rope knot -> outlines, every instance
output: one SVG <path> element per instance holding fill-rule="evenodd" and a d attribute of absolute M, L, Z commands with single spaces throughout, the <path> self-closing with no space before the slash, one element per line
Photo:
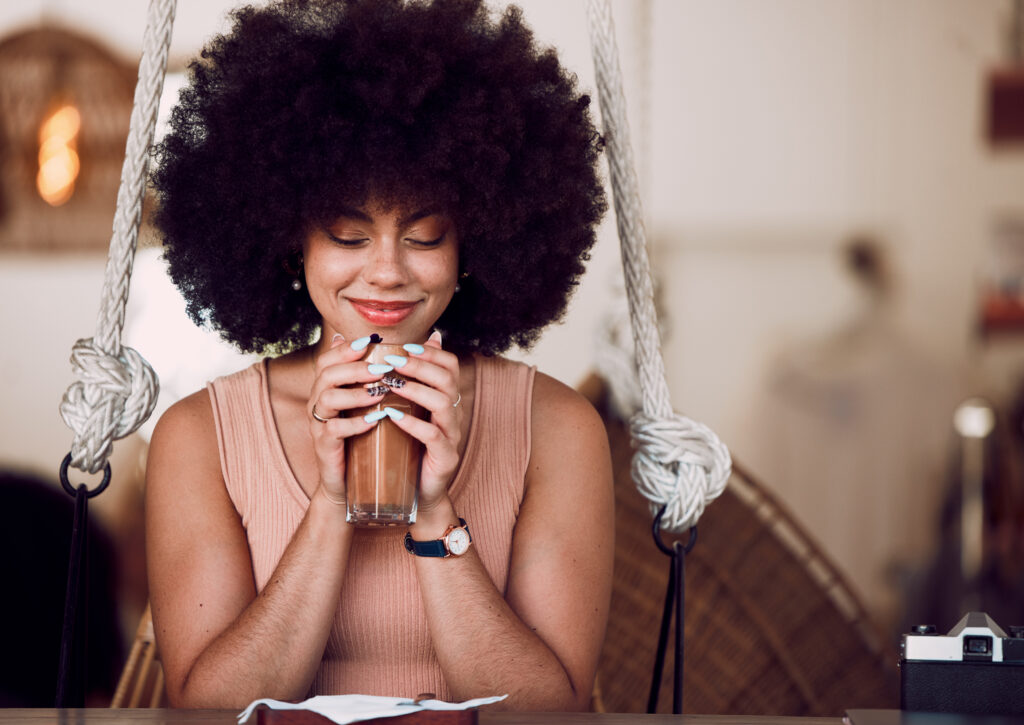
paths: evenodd
<path fill-rule="evenodd" d="M 727 448 L 708 427 L 675 413 L 671 418 L 656 418 L 639 411 L 630 421 L 632 438 L 636 449 L 632 461 L 632 476 L 640 492 L 649 500 L 652 513 L 656 513 L 664 504 L 666 510 L 661 520 L 661 529 L 680 534 L 696 524 L 706 505 L 721 494 L 725 487 L 731 471 L 731 459 Z"/>
<path fill-rule="evenodd" d="M 93 474 L 102 469 L 111 453 L 113 441 L 124 437 L 135 431 L 151 414 L 155 406 L 159 390 L 157 376 L 147 362 L 131 347 L 122 347 L 118 356 L 111 355 L 96 347 L 93 338 L 77 340 L 72 350 L 71 361 L 76 381 L 66 391 L 60 407 L 62 418 L 75 434 L 71 449 L 71 466 Z"/>

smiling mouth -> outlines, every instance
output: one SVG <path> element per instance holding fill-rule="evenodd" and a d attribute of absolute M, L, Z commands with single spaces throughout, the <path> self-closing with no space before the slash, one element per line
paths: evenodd
<path fill-rule="evenodd" d="M 389 301 L 348 298 L 349 302 L 362 317 L 372 323 L 379 325 L 393 325 L 399 323 L 411 314 L 417 303 L 416 301 Z"/>

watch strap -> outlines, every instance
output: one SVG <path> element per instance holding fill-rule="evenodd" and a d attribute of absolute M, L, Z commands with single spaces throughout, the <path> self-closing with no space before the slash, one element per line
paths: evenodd
<path fill-rule="evenodd" d="M 443 558 L 450 555 L 443 538 L 439 539 L 424 541 L 420 541 L 414 540 L 409 532 L 406 532 L 404 539 L 405 548 L 412 554 L 423 557 L 430 557 Z M 468 535 L 469 532 L 467 523 L 461 516 L 459 519 L 459 526 L 466 529 Z"/>

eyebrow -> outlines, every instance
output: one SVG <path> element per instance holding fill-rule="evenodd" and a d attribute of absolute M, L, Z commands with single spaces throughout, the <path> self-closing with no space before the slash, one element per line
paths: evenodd
<path fill-rule="evenodd" d="M 337 209 L 337 216 L 355 219 L 369 223 L 373 223 L 373 220 L 369 215 L 362 211 L 351 207 L 342 206 Z"/>
<path fill-rule="evenodd" d="M 440 207 L 437 205 L 431 205 L 415 212 L 414 212 L 399 220 L 400 226 L 406 226 L 420 220 L 434 215 L 440 213 Z"/>
<path fill-rule="evenodd" d="M 403 227 L 441 212 L 439 205 L 432 205 L 419 210 L 399 219 L 399 225 Z M 374 219 L 364 211 L 354 208 L 345 206 L 341 206 L 337 212 L 339 216 L 354 219 L 368 223 L 373 223 Z"/>

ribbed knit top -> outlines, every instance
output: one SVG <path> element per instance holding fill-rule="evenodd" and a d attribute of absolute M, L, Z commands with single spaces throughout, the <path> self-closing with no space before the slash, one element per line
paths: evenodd
<path fill-rule="evenodd" d="M 405 527 L 356 528 L 338 607 L 320 667 L 308 694 L 362 694 L 410 697 L 429 691 L 448 701 L 452 697 L 434 653 L 411 554 L 403 546 Z M 449 491 L 457 512 L 466 519 L 483 565 L 499 592 L 505 593 L 513 533 L 523 495 L 525 474 L 530 452 L 530 418 L 534 368 L 501 358 L 476 356 L 475 400 L 465 452 Z M 257 590 L 263 590 L 303 517 L 310 501 L 289 466 L 271 409 L 266 359 L 236 373 L 214 380 L 208 385 L 217 430 L 223 478 L 246 532 Z"/>

